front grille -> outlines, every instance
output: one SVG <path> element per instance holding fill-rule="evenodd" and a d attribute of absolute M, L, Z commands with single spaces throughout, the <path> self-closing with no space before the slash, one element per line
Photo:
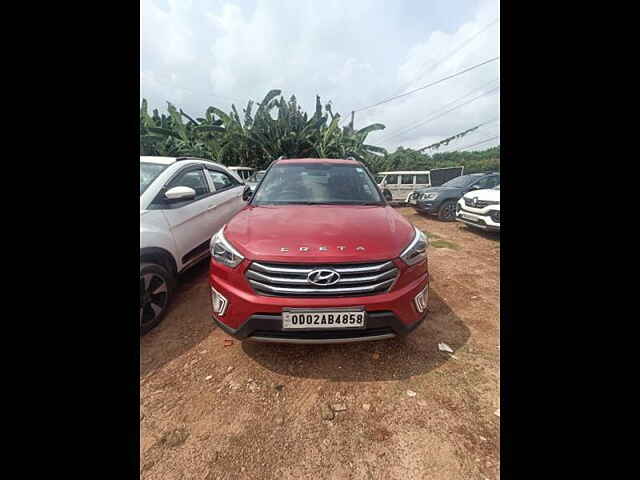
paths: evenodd
<path fill-rule="evenodd" d="M 247 270 L 246 275 L 247 280 L 258 294 L 272 296 L 321 297 L 338 297 L 371 295 L 386 292 L 394 282 L 399 272 L 392 261 L 361 264 L 287 264 L 252 262 Z M 317 269 L 330 270 L 338 273 L 340 277 L 338 281 L 331 285 L 316 285 L 308 280 L 308 275 Z"/>
<path fill-rule="evenodd" d="M 474 208 L 483 208 L 487 206 L 496 204 L 500 203 L 497 201 L 493 201 L 479 200 L 478 199 L 476 204 L 474 204 L 473 200 L 465 197 L 464 199 L 465 205 Z"/>

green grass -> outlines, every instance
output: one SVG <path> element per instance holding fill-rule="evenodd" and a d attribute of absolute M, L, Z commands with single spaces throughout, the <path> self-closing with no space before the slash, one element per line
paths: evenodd
<path fill-rule="evenodd" d="M 438 239 L 430 241 L 430 246 L 432 246 L 436 248 L 448 248 L 454 250 L 460 250 L 460 246 L 452 242 L 445 240 L 441 239 Z"/>

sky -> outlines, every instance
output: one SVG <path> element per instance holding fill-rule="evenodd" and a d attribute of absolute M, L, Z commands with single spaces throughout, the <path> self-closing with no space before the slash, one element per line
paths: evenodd
<path fill-rule="evenodd" d="M 408 92 L 499 56 L 499 0 L 368 0 L 141 0 L 140 97 L 148 100 L 150 107 L 166 112 L 167 100 L 192 116 L 202 116 L 210 104 L 229 112 L 233 103 L 241 114 L 249 99 L 260 102 L 270 89 L 280 89 L 286 99 L 295 94 L 299 104 L 311 115 L 315 110 L 315 96 L 319 95 L 324 106 L 330 99 L 333 112 L 341 114 L 345 125 L 355 109 L 355 129 L 382 122 L 387 128 L 370 134 L 366 143 L 386 147 L 391 153 L 398 147 L 421 148 L 485 122 L 478 130 L 431 153 L 455 150 L 500 135 L 499 59 L 427 88 L 376 107 L 360 110 L 394 96 Z M 483 149 L 500 144 L 498 138 L 469 149 Z"/>

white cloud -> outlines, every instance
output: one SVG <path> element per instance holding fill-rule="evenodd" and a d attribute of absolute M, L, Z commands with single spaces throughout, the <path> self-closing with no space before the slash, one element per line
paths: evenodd
<path fill-rule="evenodd" d="M 335 109 L 347 120 L 351 111 L 451 74 L 499 54 L 499 22 L 454 55 L 432 68 L 436 63 L 499 15 L 498 0 L 451 2 L 444 0 L 412 3 L 410 8 L 402 2 L 372 2 L 365 0 L 296 1 L 246 0 L 235 1 L 171 0 L 162 5 L 151 0 L 142 0 L 141 59 L 141 93 L 153 107 L 165 108 L 168 99 L 194 115 L 200 115 L 211 103 L 228 111 L 232 100 L 240 110 L 249 98 L 259 101 L 271 88 L 280 88 L 287 97 L 294 93 L 307 112 L 313 112 L 316 94 L 321 95 L 324 104 L 331 99 Z M 356 114 L 356 128 L 375 122 L 387 124 L 387 131 L 373 133 L 368 141 L 395 150 L 396 146 L 421 147 L 499 115 L 499 95 L 485 97 L 397 138 L 389 138 L 391 133 L 416 124 L 449 102 L 498 77 L 499 62 L 494 62 L 433 87 L 390 103 Z"/>

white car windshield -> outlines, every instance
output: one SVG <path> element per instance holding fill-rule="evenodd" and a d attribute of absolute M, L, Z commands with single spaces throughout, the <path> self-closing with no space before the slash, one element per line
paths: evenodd
<path fill-rule="evenodd" d="M 148 163 L 140 163 L 140 194 L 141 196 L 144 192 L 160 173 L 167 168 L 167 165 Z"/>

